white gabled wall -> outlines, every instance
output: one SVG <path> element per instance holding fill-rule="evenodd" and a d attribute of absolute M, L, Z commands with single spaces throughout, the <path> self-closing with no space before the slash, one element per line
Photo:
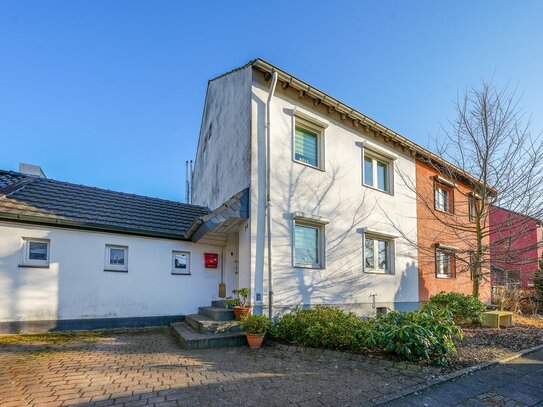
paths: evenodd
<path fill-rule="evenodd" d="M 220 248 L 187 242 L 117 234 L 44 227 L 12 223 L 0 223 L 0 322 L 70 319 L 117 318 L 183 315 L 197 312 L 197 307 L 209 305 L 210 301 L 216 298 L 218 285 L 220 281 L 220 269 L 205 269 L 203 252 L 221 253 Z M 50 239 L 50 265 L 49 269 L 19 267 L 24 237 Z M 104 272 L 105 244 L 115 244 L 129 247 L 128 262 L 128 272 Z M 191 275 L 171 275 L 171 262 L 172 250 L 182 250 L 191 252 Z"/>
<path fill-rule="evenodd" d="M 192 203 L 214 209 L 218 207 L 234 195 L 250 185 L 250 135 L 251 83 L 252 78 L 251 67 L 246 67 L 209 82 L 205 102 L 195 162 L 192 189 Z"/>
<path fill-rule="evenodd" d="M 396 239 L 395 275 L 366 274 L 362 270 L 362 235 L 358 230 L 364 227 L 394 235 L 398 234 L 384 215 L 383 210 L 408 232 L 412 241 L 416 241 L 417 230 L 414 192 L 405 186 L 396 174 L 394 184 L 394 196 L 362 186 L 362 146 L 364 142 L 392 152 L 398 156 L 395 164 L 402 173 L 415 180 L 415 160 L 399 150 L 391 150 L 390 145 L 378 142 L 372 137 L 366 137 L 340 120 L 335 120 L 326 115 L 324 107 L 317 111 L 310 103 L 303 104 L 295 93 L 288 95 L 280 89 L 274 98 L 271 115 L 272 163 L 271 183 L 273 216 L 273 256 L 275 305 L 279 308 L 300 304 L 366 304 L 362 306 L 353 306 L 353 310 L 366 311 L 371 301 L 370 294 L 376 293 L 377 305 L 407 309 L 415 307 L 418 299 L 417 251 L 401 238 Z M 265 248 L 265 168 L 264 164 L 265 106 L 270 81 L 265 82 L 260 73 L 255 72 L 253 81 L 251 159 L 251 265 L 254 292 L 263 294 L 263 306 L 267 305 L 267 280 Z M 322 270 L 292 268 L 292 225 L 291 214 L 297 211 L 327 218 L 331 221 L 326 227 L 326 268 Z M 329 124 L 325 131 L 325 172 L 292 161 L 293 113 L 295 107 Z"/>

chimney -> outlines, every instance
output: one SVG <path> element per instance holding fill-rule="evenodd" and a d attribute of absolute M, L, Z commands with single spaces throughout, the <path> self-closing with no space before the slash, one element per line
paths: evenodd
<path fill-rule="evenodd" d="M 42 169 L 40 166 L 26 163 L 19 163 L 19 172 L 25 175 L 34 176 L 41 178 L 47 178 Z"/>

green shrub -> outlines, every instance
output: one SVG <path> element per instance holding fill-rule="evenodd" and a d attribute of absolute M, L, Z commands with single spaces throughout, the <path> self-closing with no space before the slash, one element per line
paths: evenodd
<path fill-rule="evenodd" d="M 442 292 L 432 297 L 431 297 L 426 306 L 448 309 L 451 313 L 455 322 L 461 324 L 466 324 L 470 323 L 479 324 L 482 322 L 482 314 L 486 309 L 486 305 L 470 294 L 448 293 Z"/>
<path fill-rule="evenodd" d="M 241 288 L 239 289 L 232 290 L 232 294 L 234 294 L 234 297 L 228 297 L 225 302 L 226 308 L 232 308 L 237 306 L 244 307 L 249 306 L 249 295 L 250 293 L 248 288 Z"/>
<path fill-rule="evenodd" d="M 360 319 L 353 313 L 348 313 L 336 308 L 318 306 L 314 308 L 304 309 L 297 308 L 294 312 L 283 315 L 272 328 L 272 334 L 275 338 L 292 343 L 296 343 L 302 346 L 307 347 L 324 348 L 336 350 L 357 350 L 365 347 L 364 338 L 364 325 Z"/>
<path fill-rule="evenodd" d="M 270 327 L 271 323 L 270 319 L 266 316 L 262 315 L 243 314 L 241 320 L 239 324 L 241 328 L 249 334 L 260 335 L 265 335 L 268 331 Z"/>
<path fill-rule="evenodd" d="M 443 365 L 447 363 L 447 359 L 457 352 L 452 338 L 462 338 L 462 332 L 454 323 L 450 311 L 428 306 L 423 310 L 408 313 L 394 312 L 375 318 L 361 319 L 352 313 L 348 313 L 336 308 L 318 306 L 310 309 L 297 309 L 293 312 L 284 315 L 272 326 L 271 333 L 278 340 L 299 344 L 300 346 L 357 352 L 367 349 L 378 349 L 396 354 L 408 360 L 424 359 L 430 362 Z"/>
<path fill-rule="evenodd" d="M 377 325 L 379 344 L 385 351 L 394 353 L 408 360 L 424 359 L 434 364 L 447 365 L 447 359 L 457 354 L 453 338 L 462 339 L 463 335 L 461 329 L 454 323 L 451 312 L 446 309 L 440 309 L 432 306 L 428 306 L 421 310 L 410 312 L 393 312 L 377 318 Z"/>

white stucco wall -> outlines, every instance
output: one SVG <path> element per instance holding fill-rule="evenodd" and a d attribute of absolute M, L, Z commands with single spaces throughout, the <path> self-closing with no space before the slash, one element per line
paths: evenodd
<path fill-rule="evenodd" d="M 194 168 L 192 192 L 192 203 L 215 209 L 237 193 L 249 186 L 250 178 L 250 97 L 252 76 L 250 67 L 246 67 L 209 83 L 207 91 Z"/>
<path fill-rule="evenodd" d="M 115 318 L 184 315 L 196 312 L 198 307 L 209 305 L 212 299 L 216 299 L 220 277 L 220 269 L 205 269 L 203 253 L 207 251 L 221 254 L 220 248 L 172 240 L 44 227 L 0 222 L 0 321 L 24 321 L 70 319 Z M 49 269 L 19 267 L 24 237 L 50 239 L 50 265 Z M 129 246 L 128 263 L 128 272 L 104 272 L 105 244 Z M 191 275 L 171 275 L 171 262 L 172 250 L 191 251 Z"/>
<path fill-rule="evenodd" d="M 310 103 L 302 104 L 298 98 L 285 95 L 278 85 L 271 112 L 272 132 L 272 183 L 273 233 L 274 303 L 278 308 L 298 304 L 371 304 L 370 294 L 376 293 L 377 306 L 384 305 L 402 309 L 414 306 L 418 300 L 417 251 L 402 238 L 396 239 L 395 275 L 366 274 L 362 269 L 362 235 L 357 229 L 368 228 L 395 235 L 399 234 L 385 216 L 383 211 L 402 225 L 402 230 L 410 234 L 410 240 L 417 242 L 416 203 L 413 191 L 406 187 L 397 175 L 394 181 L 394 196 L 362 186 L 362 142 L 390 151 L 399 156 L 395 162 L 396 169 L 415 180 L 415 160 L 402 152 L 363 134 L 341 121 L 329 117 L 324 108 L 314 109 Z M 252 102 L 251 179 L 251 263 L 253 291 L 263 293 L 263 306 L 267 304 L 267 277 L 265 253 L 264 203 L 265 183 L 263 139 L 265 135 L 264 113 L 270 82 L 263 82 L 261 73 L 255 73 Z M 296 211 L 327 218 L 331 221 L 326 227 L 326 268 L 321 270 L 294 268 L 292 264 L 292 223 L 291 214 Z M 292 161 L 292 144 L 294 124 L 293 111 L 296 107 L 329 124 L 324 136 L 325 152 L 325 172 Z"/>

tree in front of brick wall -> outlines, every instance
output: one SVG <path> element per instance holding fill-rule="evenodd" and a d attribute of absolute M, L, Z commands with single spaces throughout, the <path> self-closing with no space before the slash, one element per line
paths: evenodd
<path fill-rule="evenodd" d="M 539 267 L 534 276 L 534 286 L 535 292 L 540 309 L 543 305 L 543 256 L 539 261 Z"/>
<path fill-rule="evenodd" d="M 436 155 L 431 157 L 417 156 L 417 180 L 398 171 L 400 180 L 416 195 L 419 221 L 419 240 L 410 242 L 409 231 L 403 231 L 402 226 L 388 215 L 389 220 L 403 237 L 417 248 L 419 255 L 435 262 L 437 277 L 453 279 L 462 273 L 469 273 L 472 281 L 472 294 L 479 299 L 481 284 L 492 280 L 491 269 L 505 269 L 511 276 L 527 263 L 537 265 L 538 258 L 533 255 L 541 243 L 540 239 L 532 239 L 543 217 L 543 141 L 540 134 L 533 134 L 520 107 L 516 91 L 507 87 L 500 89 L 484 80 L 479 87 L 467 89 L 455 104 L 456 118 L 448 122 L 434 142 Z M 418 168 L 423 168 L 426 175 L 421 176 Z"/>

